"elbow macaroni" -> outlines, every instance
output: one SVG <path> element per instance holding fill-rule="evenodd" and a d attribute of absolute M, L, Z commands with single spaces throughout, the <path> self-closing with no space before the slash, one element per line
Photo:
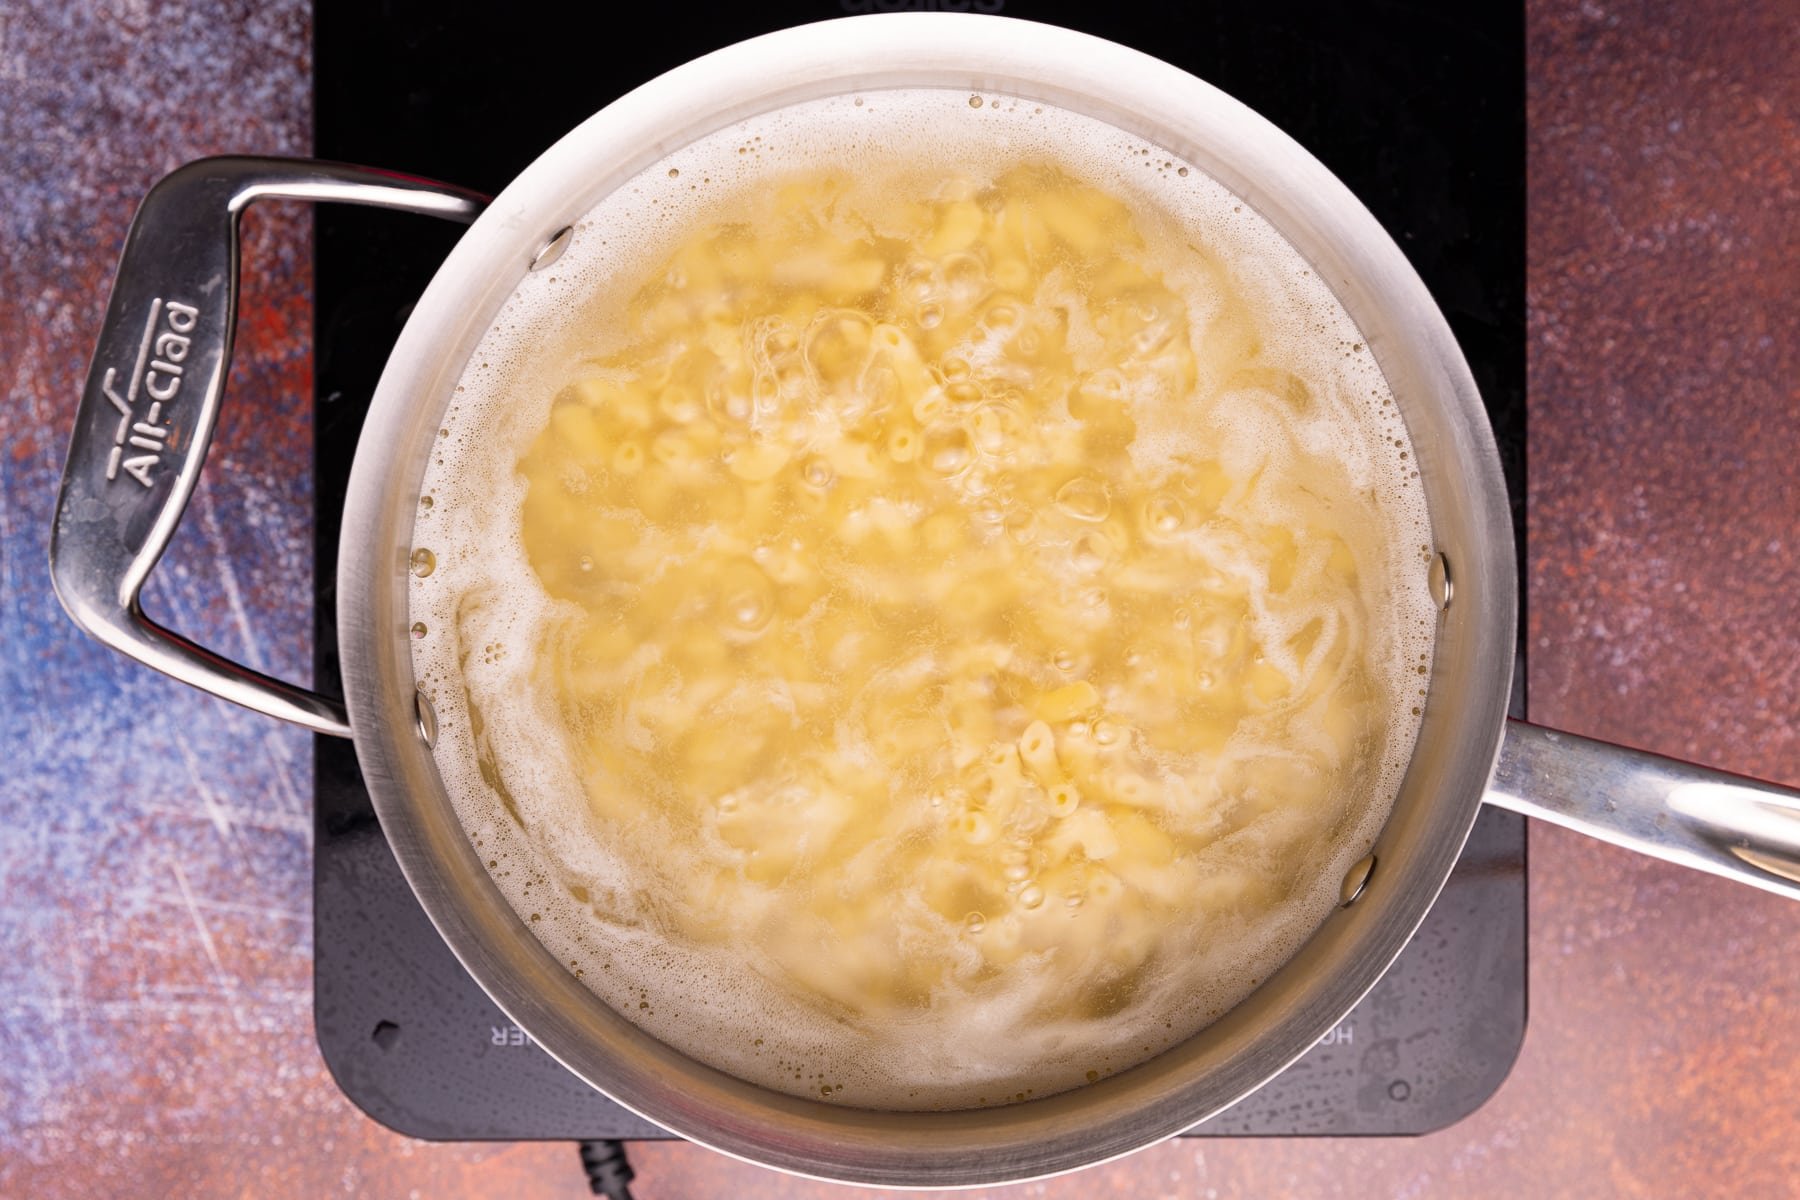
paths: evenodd
<path fill-rule="evenodd" d="M 1239 924 L 1289 893 L 1372 770 L 1384 709 L 1371 692 L 1358 568 L 1368 505 L 1337 466 L 1295 442 L 1248 464 L 1196 419 L 1156 431 L 1162 409 L 1224 402 L 1202 380 L 1254 379 L 1255 338 L 1223 338 L 1231 361 L 1195 357 L 1202 339 L 1184 298 L 1130 259 L 1145 241 L 1124 203 L 1055 169 L 1032 164 L 900 203 L 813 176 L 746 200 L 754 241 L 737 226 L 697 230 L 630 305 L 624 346 L 586 360 L 521 458 L 523 547 L 540 582 L 562 606 L 541 673 L 569 733 L 597 824 L 671 885 L 654 916 L 669 937 L 754 945 L 764 973 L 858 1017 L 931 1007 L 947 993 L 1005 987 L 1021 971 L 1046 972 L 1039 1015 L 1103 1015 L 1174 951 L 1166 932 Z M 1208 328 L 1236 329 L 1228 290 Z"/>

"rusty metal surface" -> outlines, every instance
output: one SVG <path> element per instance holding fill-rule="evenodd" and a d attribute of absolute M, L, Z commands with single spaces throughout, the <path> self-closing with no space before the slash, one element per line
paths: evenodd
<path fill-rule="evenodd" d="M 583 1196 L 570 1145 L 437 1146 L 401 1139 L 362 1117 L 335 1091 L 313 1044 L 309 1004 L 308 763 L 303 738 L 133 669 L 75 634 L 53 605 L 43 564 L 46 524 L 70 414 L 132 204 L 154 177 L 183 160 L 214 151 L 305 152 L 310 117 L 308 15 L 304 3 L 9 2 L 0 8 L 0 362 L 10 397 L 0 416 L 0 672 L 9 718 L 0 732 L 0 1196 Z M 1800 67 L 1800 21 L 1790 0 L 1723 6 L 1544 2 L 1530 5 L 1531 701 L 1534 719 L 1792 783 L 1800 779 Z M 1420 1140 L 1253 1141 L 1168 1145 L 1071 1179 L 988 1193 L 997 1196 L 1780 1195 L 1800 1173 L 1800 907 L 1539 828 L 1532 842 L 1531 1028 L 1517 1069 L 1495 1099 L 1468 1121 Z M 252 215 L 241 351 L 209 473 L 148 604 L 177 627 L 295 679 L 309 663 L 308 246 L 297 215 Z M 638 1148 L 641 1197 L 847 1196 L 673 1144 Z"/>

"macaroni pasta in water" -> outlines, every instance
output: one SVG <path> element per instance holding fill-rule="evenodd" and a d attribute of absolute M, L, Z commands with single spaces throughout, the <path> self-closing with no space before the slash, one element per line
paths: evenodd
<path fill-rule="evenodd" d="M 577 228 L 569 262 L 523 288 L 470 366 L 428 480 L 415 540 L 417 665 L 447 730 L 438 757 L 477 848 L 531 930 L 623 1014 L 715 1065 L 786 1091 L 876 1107 L 942 1107 L 1024 1101 L 1118 1071 L 1189 1035 L 1267 977 L 1322 918 L 1344 865 L 1368 850 L 1410 754 L 1433 628 L 1422 555 L 1430 538 L 1403 428 L 1361 337 L 1303 261 L 1215 181 L 1108 126 L 1005 97 L 883 92 L 819 103 L 727 130 L 647 171 Z"/>

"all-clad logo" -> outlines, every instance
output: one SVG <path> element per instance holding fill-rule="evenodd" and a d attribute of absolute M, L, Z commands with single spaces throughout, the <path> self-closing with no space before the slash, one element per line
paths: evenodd
<path fill-rule="evenodd" d="M 117 390 L 117 370 L 108 367 L 101 384 L 104 395 L 121 414 L 104 476 L 109 482 L 117 479 L 121 470 L 147 488 L 151 487 L 171 432 L 165 414 L 181 390 L 184 368 L 200 313 L 195 306 L 158 297 L 150 307 L 138 353 L 123 397 Z M 138 411 L 140 391 L 148 398 L 148 408 Z"/>
<path fill-rule="evenodd" d="M 908 11 L 998 13 L 1004 9 L 1005 0 L 840 0 L 840 7 L 845 13 L 856 14 Z"/>

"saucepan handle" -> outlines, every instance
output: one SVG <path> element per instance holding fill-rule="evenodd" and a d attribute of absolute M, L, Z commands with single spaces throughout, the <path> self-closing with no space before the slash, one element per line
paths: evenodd
<path fill-rule="evenodd" d="M 365 168 L 299 159 L 224 157 L 188 163 L 159 182 L 144 199 L 130 228 L 76 420 L 51 533 L 51 574 L 58 598 L 76 624 L 105 644 L 190 685 L 257 711 L 327 734 L 350 736 L 344 702 L 261 674 L 156 625 L 140 609 L 140 591 L 173 535 L 196 481 L 217 415 L 231 351 L 237 303 L 240 215 L 249 204 L 264 198 L 338 202 L 383 207 L 471 222 L 481 211 L 487 198 L 461 188 Z"/>
<path fill-rule="evenodd" d="M 1800 900 L 1800 792 L 1664 757 L 1509 720 L 1485 802 L 1575 830 L 1635 851 Z"/>

